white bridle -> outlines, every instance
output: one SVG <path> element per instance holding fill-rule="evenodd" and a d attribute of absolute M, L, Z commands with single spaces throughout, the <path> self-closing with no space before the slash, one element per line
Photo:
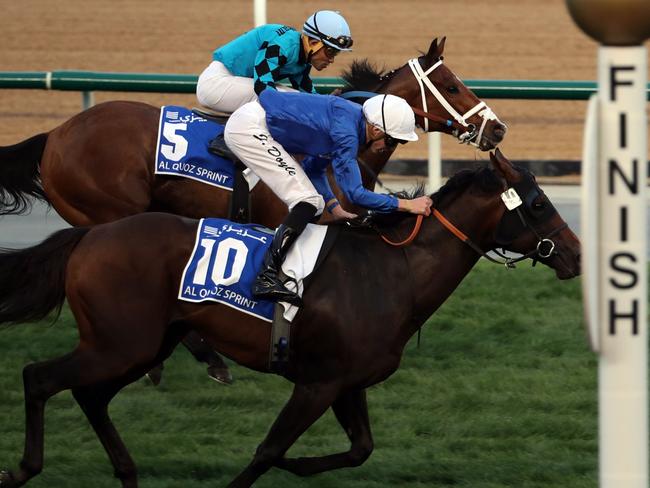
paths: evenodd
<path fill-rule="evenodd" d="M 501 122 L 498 118 L 485 102 L 481 101 L 463 115 L 459 114 L 442 95 L 429 78 L 429 74 L 443 64 L 442 58 L 424 72 L 417 58 L 414 58 L 408 61 L 409 66 L 420 86 L 423 111 L 427 112 L 427 103 L 424 85 L 426 85 L 429 90 L 446 110 L 450 116 L 454 118 L 459 124 L 468 129 L 467 131 L 461 134 L 455 134 L 461 143 L 466 143 L 478 147 L 480 143 L 483 131 L 488 121 L 495 120 Z M 466 121 L 475 114 L 478 114 L 483 120 L 478 134 L 474 125 Z M 428 119 L 424 116 L 424 131 L 428 133 Z"/>

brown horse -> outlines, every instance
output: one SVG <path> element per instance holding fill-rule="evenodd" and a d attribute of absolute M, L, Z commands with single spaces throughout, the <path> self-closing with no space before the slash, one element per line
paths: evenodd
<path fill-rule="evenodd" d="M 0 214 L 20 213 L 30 208 L 28 197 L 41 198 L 54 208 L 72 226 L 96 225 L 146 211 L 163 211 L 195 218 L 207 216 L 227 217 L 230 192 L 189 179 L 155 174 L 155 156 L 160 109 L 143 103 L 117 101 L 100 104 L 77 115 L 48 133 L 40 134 L 13 146 L 0 148 Z M 375 70 L 366 62 L 355 63 L 344 77 L 348 84 L 347 90 L 361 90 L 400 95 L 415 107 L 423 108 L 431 118 L 417 116 L 418 124 L 430 131 L 440 131 L 452 134 L 485 150 L 493 149 L 503 138 L 506 128 L 498 119 L 485 117 L 485 106 L 442 61 L 445 39 L 440 42 L 434 38 L 427 53 L 401 68 L 385 74 Z M 257 183 L 251 194 L 251 220 L 275 228 L 283 219 L 288 209 L 263 183 Z M 227 367 L 219 357 L 202 345 L 201 338 L 191 335 L 183 342 L 199 361 L 207 362 L 213 370 L 210 376 L 224 383 L 231 382 Z M 373 154 L 369 151 L 360 158 L 366 163 L 361 168 L 364 186 L 371 189 L 393 151 Z M 345 199 L 332 181 L 332 186 L 343 203 Z M 480 131 L 473 130 L 474 139 L 465 137 L 472 132 L 471 127 L 481 127 Z M 464 126 L 457 120 L 467 114 Z M 422 70 L 433 69 L 425 77 Z"/>
<path fill-rule="evenodd" d="M 459 173 L 432 197 L 438 216 L 425 219 L 395 213 L 375 230 L 342 227 L 327 258 L 314 275 L 304 295 L 305 305 L 292 324 L 292 348 L 285 376 L 295 384 L 293 394 L 257 450 L 251 463 L 230 484 L 235 487 L 247 487 L 273 466 L 302 476 L 363 463 L 373 450 L 365 389 L 389 377 L 398 367 L 405 344 L 435 310 L 445 301 L 484 253 L 496 246 L 529 256 L 553 268 L 561 280 L 579 275 L 579 242 L 528 172 L 514 167 L 498 152 L 491 156 L 493 167 Z M 136 467 L 107 414 L 108 403 L 120 389 L 141 376 L 151 365 L 167 357 L 187 330 L 197 330 L 215 349 L 253 370 L 267 372 L 270 324 L 221 304 L 194 304 L 177 300 L 180 278 L 194 244 L 197 221 L 167 214 L 149 213 L 94 227 L 65 229 L 34 248 L 0 253 L 0 323 L 40 318 L 61 305 L 66 297 L 79 326 L 80 343 L 69 355 L 25 367 L 26 448 L 19 468 L 0 474 L 0 488 L 21 486 L 43 468 L 44 408 L 48 397 L 70 388 L 101 441 L 124 487 L 137 487 Z M 330 407 L 352 443 L 349 451 L 321 457 L 290 459 L 283 456 L 297 438 Z M 419 234 L 405 247 L 388 246 L 377 234 L 377 230 L 394 238 L 406 235 L 419 222 Z M 518 193 L 522 204 L 508 211 L 502 194 Z"/>
<path fill-rule="evenodd" d="M 193 218 L 227 216 L 229 191 L 188 179 L 155 174 L 155 158 L 160 109 L 143 103 L 116 101 L 101 104 L 82 112 L 50 132 L 37 135 L 16 145 L 0 148 L 0 214 L 19 213 L 29 209 L 29 196 L 47 201 L 72 226 L 91 225 L 113 221 L 126 216 L 149 211 L 164 211 Z M 355 64 L 346 76 L 350 90 L 370 90 L 403 96 L 413 107 L 425 107 L 434 121 L 418 116 L 418 124 L 423 128 L 427 123 L 429 131 L 441 131 L 465 137 L 477 127 L 484 127 L 479 138 L 475 129 L 473 142 L 483 150 L 493 149 L 503 138 L 506 127 L 495 118 L 487 120 L 482 102 L 443 64 L 439 64 L 424 81 L 433 83 L 437 95 L 413 76 L 415 68 L 408 65 L 384 75 L 375 71 L 366 63 Z M 286 208 L 264 184 L 257 184 L 252 192 L 252 221 L 275 228 L 286 214 Z M 378 175 L 390 156 L 390 152 L 379 154 L 366 154 L 363 158 L 372 171 L 362 168 L 365 184 L 374 188 L 373 173 Z M 425 70 L 441 61 L 445 42 L 444 37 L 440 43 L 434 38 L 427 53 L 417 58 L 417 66 Z M 466 128 L 456 120 L 458 114 L 469 114 L 476 107 L 480 108 L 466 117 Z M 439 100 L 443 93 L 447 108 Z"/>

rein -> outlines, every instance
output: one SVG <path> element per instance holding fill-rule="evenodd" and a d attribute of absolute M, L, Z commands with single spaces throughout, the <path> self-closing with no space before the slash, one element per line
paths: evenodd
<path fill-rule="evenodd" d="M 423 221 L 424 215 L 418 215 L 416 219 L 415 225 L 411 233 L 405 240 L 398 242 L 394 242 L 389 239 L 380 233 L 380 237 L 387 243 L 392 246 L 399 247 L 405 246 L 411 243 L 417 236 L 421 227 Z"/>
<path fill-rule="evenodd" d="M 445 228 L 480 255 L 489 261 L 498 264 L 503 265 L 507 268 L 514 268 L 516 263 L 532 257 L 534 258 L 533 265 L 534 266 L 538 257 L 543 258 L 551 257 L 554 253 L 555 249 L 555 244 L 550 238 L 556 235 L 567 227 L 568 223 L 565 223 L 554 230 L 543 239 L 531 225 L 530 225 L 521 212 L 520 208 L 515 209 L 521 219 L 529 230 L 534 234 L 538 241 L 536 247 L 527 253 L 517 258 L 510 258 L 495 249 L 491 250 L 504 260 L 502 261 L 493 258 L 486 253 L 458 228 L 441 214 L 437 209 L 433 208 L 432 213 Z M 546 252 L 543 248 L 547 244 L 549 248 Z"/>
<path fill-rule="evenodd" d="M 522 221 L 530 231 L 534 234 L 538 241 L 536 247 L 532 250 L 516 258 L 511 258 L 494 249 L 492 251 L 504 260 L 503 261 L 493 258 L 485 252 L 464 233 L 443 215 L 436 208 L 432 208 L 432 215 L 452 234 L 471 248 L 478 254 L 493 263 L 503 265 L 507 268 L 514 268 L 515 264 L 529 258 L 533 258 L 533 266 L 536 264 L 537 258 L 549 258 L 555 253 L 555 243 L 550 239 L 569 226 L 566 222 L 551 232 L 545 237 L 541 237 L 537 231 L 531 226 L 522 213 L 520 208 L 515 209 Z M 379 233 L 382 240 L 388 244 L 395 247 L 401 247 L 406 246 L 413 242 L 420 230 L 424 217 L 423 215 L 418 215 L 413 229 L 407 238 L 398 242 L 392 241 L 384 235 Z M 543 248 L 548 245 L 548 249 Z"/>

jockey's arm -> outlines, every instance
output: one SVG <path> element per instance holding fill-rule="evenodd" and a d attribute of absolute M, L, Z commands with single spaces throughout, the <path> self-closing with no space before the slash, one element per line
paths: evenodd
<path fill-rule="evenodd" d="M 332 205 L 336 198 L 330 186 L 326 171 L 330 161 L 324 160 L 326 159 L 310 156 L 306 156 L 301 163 L 305 172 L 317 191 L 323 198 L 327 206 L 328 205 Z"/>
<path fill-rule="evenodd" d="M 381 212 L 390 212 L 395 211 L 398 207 L 398 200 L 393 196 L 376 193 L 367 189 L 363 186 L 360 172 L 356 158 L 356 153 L 359 145 L 353 136 L 346 142 L 338 141 L 338 145 L 337 149 L 333 155 L 332 164 L 334 176 L 337 184 L 343 193 L 350 202 L 357 206 Z"/>
<path fill-rule="evenodd" d="M 269 88 L 275 89 L 276 83 L 280 78 L 280 69 L 286 62 L 287 58 L 281 52 L 281 47 L 276 44 L 270 44 L 258 51 L 255 60 L 255 65 L 253 69 L 254 89 L 258 96 L 264 89 Z"/>
<path fill-rule="evenodd" d="M 363 187 L 361 176 L 357 160 L 357 155 L 359 148 L 359 133 L 358 120 L 354 120 L 344 112 L 337 112 L 335 107 L 330 127 L 330 136 L 333 142 L 334 151 L 332 153 L 332 167 L 335 180 L 339 188 L 351 203 L 356 206 L 381 212 L 391 212 L 397 210 L 398 206 L 397 198 L 389 195 L 375 193 Z"/>
<path fill-rule="evenodd" d="M 289 79 L 292 85 L 292 87 L 300 91 L 310 93 L 318 93 L 309 74 L 309 68 L 308 68 L 299 75 L 290 77 Z"/>

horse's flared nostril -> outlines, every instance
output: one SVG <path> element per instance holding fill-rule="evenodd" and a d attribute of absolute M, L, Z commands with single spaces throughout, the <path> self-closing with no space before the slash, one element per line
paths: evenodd
<path fill-rule="evenodd" d="M 507 127 L 503 124 L 499 123 L 495 125 L 495 127 L 493 133 L 495 137 L 499 142 L 502 141 L 506 133 L 507 129 Z"/>

